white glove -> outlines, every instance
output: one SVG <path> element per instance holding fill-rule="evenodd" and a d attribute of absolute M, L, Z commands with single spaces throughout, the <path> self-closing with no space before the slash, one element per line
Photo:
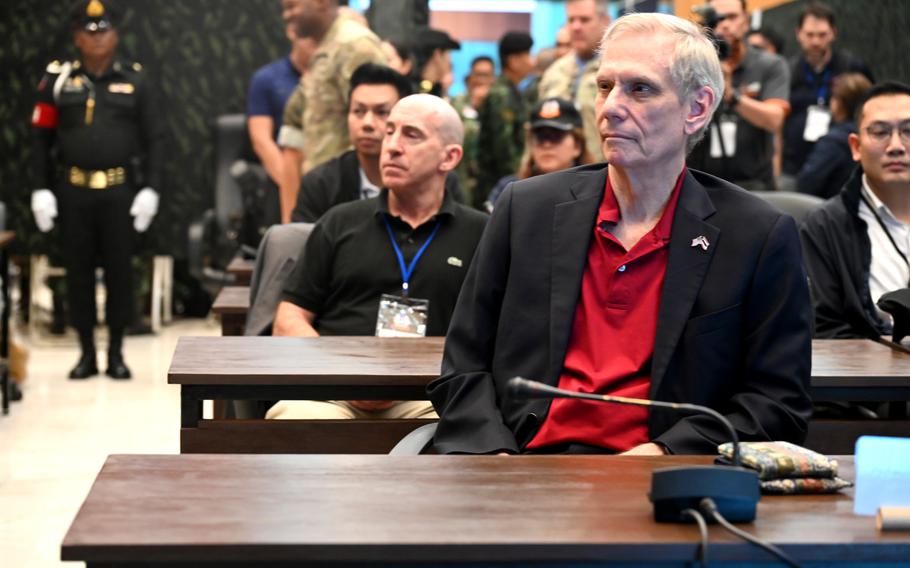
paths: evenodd
<path fill-rule="evenodd" d="M 158 210 L 159 198 L 158 193 L 148 186 L 137 193 L 130 208 L 130 215 L 134 216 L 134 227 L 136 231 L 141 233 L 147 230 Z"/>
<path fill-rule="evenodd" d="M 31 208 L 37 225 L 40 231 L 46 233 L 53 229 L 54 225 L 54 219 L 58 214 L 56 196 L 48 189 L 39 189 L 32 192 L 31 199 Z"/>

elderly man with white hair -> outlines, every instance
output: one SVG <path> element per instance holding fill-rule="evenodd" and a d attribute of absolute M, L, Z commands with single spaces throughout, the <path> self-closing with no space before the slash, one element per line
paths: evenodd
<path fill-rule="evenodd" d="M 329 210 L 315 226 L 301 258 L 288 280 L 274 321 L 273 334 L 287 336 L 347 335 L 416 336 L 442 336 L 446 332 L 460 290 L 488 216 L 456 202 L 445 189 L 446 177 L 457 165 L 462 155 L 463 126 L 457 113 L 445 100 L 429 95 L 414 95 L 398 100 L 387 118 L 379 163 L 384 187 L 377 197 L 341 204 Z M 341 419 L 346 418 L 421 418 L 436 417 L 429 401 L 281 401 L 269 410 L 267 418 Z"/>
<path fill-rule="evenodd" d="M 506 390 L 509 379 L 518 375 L 570 390 L 705 405 L 727 416 L 742 440 L 787 440 L 799 443 L 804 438 L 811 409 L 807 389 L 810 371 L 811 309 L 795 221 L 733 184 L 686 167 L 686 155 L 702 135 L 723 94 L 724 79 L 714 47 L 695 25 L 674 16 L 636 13 L 616 20 L 603 35 L 598 75 L 597 120 L 606 164 L 590 165 L 515 182 L 504 191 L 476 252 L 447 335 L 441 376 L 427 390 L 441 418 L 433 442 L 440 453 L 627 453 L 631 454 L 712 453 L 728 436 L 722 425 L 707 415 L 683 415 L 661 409 L 599 404 L 575 400 L 514 400 Z"/>

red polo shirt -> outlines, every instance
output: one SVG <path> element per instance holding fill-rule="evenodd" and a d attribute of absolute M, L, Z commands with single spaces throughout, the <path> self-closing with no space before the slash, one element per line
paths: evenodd
<path fill-rule="evenodd" d="M 651 377 L 651 366 L 661 293 L 668 257 L 671 228 L 685 171 L 684 169 L 658 223 L 628 251 L 609 231 L 622 217 L 608 177 L 589 251 L 570 340 L 558 386 L 569 391 L 588 392 L 648 399 Z M 569 443 L 581 443 L 622 452 L 649 440 L 647 428 L 647 408 L 567 399 L 555 399 L 539 431 L 526 447 L 530 449 Z"/>

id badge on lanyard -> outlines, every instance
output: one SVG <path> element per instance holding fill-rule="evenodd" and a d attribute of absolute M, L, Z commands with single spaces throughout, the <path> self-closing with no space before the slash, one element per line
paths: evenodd
<path fill-rule="evenodd" d="M 424 299 L 418 299 L 387 294 L 383 294 L 380 301 L 375 332 L 376 337 L 425 337 L 426 333 L 429 307 L 429 301 Z"/>
<path fill-rule="evenodd" d="M 822 104 L 808 106 L 805 128 L 803 134 L 804 140 L 808 142 L 815 142 L 826 134 L 829 130 L 831 119 L 831 113 L 830 109 Z"/>
<path fill-rule="evenodd" d="M 719 122 L 713 125 L 710 129 L 710 158 L 730 158 L 736 155 L 736 146 L 737 124 L 736 116 L 725 114 L 720 117 Z"/>
<path fill-rule="evenodd" d="M 817 84 L 816 93 L 816 99 L 817 103 L 808 107 L 805 126 L 803 134 L 803 139 L 808 142 L 815 142 L 826 134 L 829 130 L 831 119 L 831 111 L 826 102 L 828 95 L 831 72 L 829 68 L 817 79 L 808 66 L 808 64 L 804 65 L 807 84 Z"/>
<path fill-rule="evenodd" d="M 410 297 L 409 293 L 410 279 L 419 260 L 438 232 L 441 223 L 437 221 L 436 225 L 424 243 L 417 252 L 409 265 L 405 265 L 403 254 L 395 239 L 392 229 L 387 217 L 384 218 L 388 235 L 398 261 L 402 277 L 402 295 L 382 294 L 377 316 L 375 335 L 379 337 L 422 337 L 426 336 L 429 307 L 429 300 Z"/>

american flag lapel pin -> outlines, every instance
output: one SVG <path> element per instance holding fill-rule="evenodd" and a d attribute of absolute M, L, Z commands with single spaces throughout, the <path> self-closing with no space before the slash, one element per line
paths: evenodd
<path fill-rule="evenodd" d="M 710 245 L 709 241 L 707 239 L 704 235 L 700 235 L 693 239 L 691 245 L 693 247 L 700 247 L 706 251 Z"/>

